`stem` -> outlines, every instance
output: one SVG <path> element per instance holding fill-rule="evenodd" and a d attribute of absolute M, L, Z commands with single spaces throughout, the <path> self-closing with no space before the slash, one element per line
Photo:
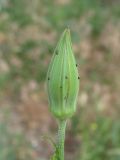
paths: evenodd
<path fill-rule="evenodd" d="M 63 121 L 59 121 L 59 125 L 58 136 L 58 146 L 59 156 L 60 160 L 64 160 L 64 148 L 65 134 L 66 124 L 66 120 L 61 120 Z"/>

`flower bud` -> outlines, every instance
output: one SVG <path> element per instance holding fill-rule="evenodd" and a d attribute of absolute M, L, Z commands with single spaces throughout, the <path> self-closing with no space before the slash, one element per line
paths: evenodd
<path fill-rule="evenodd" d="M 68 30 L 67 28 L 63 33 L 59 41 L 55 50 L 52 58 L 49 67 L 47 75 L 47 89 L 49 100 L 50 110 L 55 117 L 61 120 L 67 119 L 68 118 L 72 116 L 76 110 L 76 101 L 78 93 L 79 87 L 79 79 L 77 67 L 73 53 L 72 48 L 72 47 L 69 28 Z"/>

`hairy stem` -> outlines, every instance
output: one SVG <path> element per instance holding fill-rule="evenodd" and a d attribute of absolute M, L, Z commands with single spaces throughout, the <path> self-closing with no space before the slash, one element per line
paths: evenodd
<path fill-rule="evenodd" d="M 59 121 L 59 125 L 58 136 L 58 144 L 59 158 L 60 160 L 64 160 L 64 148 L 65 136 L 66 122 L 66 120 L 61 120 L 63 121 Z"/>

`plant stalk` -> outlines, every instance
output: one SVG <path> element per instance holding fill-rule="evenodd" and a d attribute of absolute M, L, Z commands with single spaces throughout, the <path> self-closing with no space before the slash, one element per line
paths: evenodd
<path fill-rule="evenodd" d="M 61 120 L 63 121 L 59 121 L 59 125 L 58 134 L 58 146 L 59 158 L 60 160 L 64 160 L 64 148 L 65 136 L 66 122 L 66 120 Z"/>

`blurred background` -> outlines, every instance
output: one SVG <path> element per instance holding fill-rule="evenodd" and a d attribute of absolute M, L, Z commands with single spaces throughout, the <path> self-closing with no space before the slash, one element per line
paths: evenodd
<path fill-rule="evenodd" d="M 78 99 L 78 105 L 76 113 L 68 123 L 65 146 L 65 160 L 120 160 L 120 1 L 118 0 L 0 0 L 0 160 L 49 160 L 54 150 L 49 142 L 47 137 L 56 138 L 57 126 L 56 121 L 49 112 L 48 105 L 47 96 L 44 90 L 46 74 L 50 60 L 57 42 L 61 34 L 68 25 L 70 27 L 73 45 L 73 48 L 78 66 L 81 83 Z"/>

